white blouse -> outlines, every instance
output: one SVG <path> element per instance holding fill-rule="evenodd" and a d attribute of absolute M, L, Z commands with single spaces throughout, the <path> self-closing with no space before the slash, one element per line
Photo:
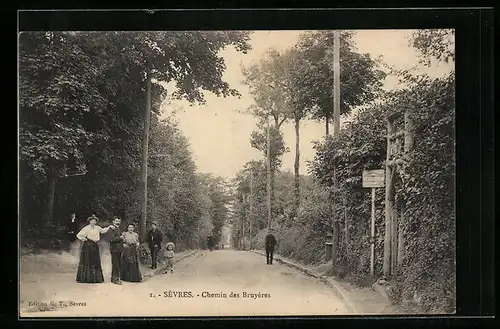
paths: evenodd
<path fill-rule="evenodd" d="M 100 235 L 103 230 L 101 227 L 96 225 L 93 227 L 89 224 L 81 229 L 79 233 L 76 235 L 77 239 L 82 240 L 85 238 L 96 242 L 100 240 Z"/>

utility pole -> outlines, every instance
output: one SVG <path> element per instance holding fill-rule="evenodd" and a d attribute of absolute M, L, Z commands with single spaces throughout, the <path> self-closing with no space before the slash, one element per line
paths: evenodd
<path fill-rule="evenodd" d="M 270 130 L 269 117 L 267 117 L 267 187 L 268 209 L 268 228 L 271 228 L 271 175 L 271 152 L 270 147 L 271 149 L 270 142 Z"/>
<path fill-rule="evenodd" d="M 394 125 L 392 119 L 388 117 L 387 122 L 387 149 L 386 162 L 385 202 L 385 230 L 384 249 L 383 272 L 386 277 L 390 277 L 392 270 L 391 266 L 392 256 L 392 245 L 393 207 L 393 199 L 392 178 L 393 168 L 390 162 L 392 154 L 392 135 L 394 131 Z"/>
<path fill-rule="evenodd" d="M 334 79 L 333 94 L 333 114 L 334 125 L 333 134 L 334 136 L 338 134 L 340 130 L 340 31 L 333 31 L 334 38 L 333 47 L 333 75 Z M 333 195 L 333 237 L 332 260 L 333 269 L 335 270 L 337 263 L 337 258 L 339 242 L 339 224 L 335 214 L 336 206 L 336 200 L 338 185 L 336 169 L 334 168 L 333 178 L 334 182 Z"/>
<path fill-rule="evenodd" d="M 250 173 L 250 200 L 249 209 L 250 215 L 249 213 L 249 218 L 250 224 L 249 222 L 250 228 L 249 226 L 250 232 L 250 250 L 253 250 L 253 238 L 252 234 L 253 222 L 253 168 L 251 168 Z"/>
<path fill-rule="evenodd" d="M 146 69 L 146 98 L 144 118 L 143 145 L 143 155 L 141 173 L 141 207 L 140 230 L 140 237 L 141 241 L 146 241 L 146 230 L 147 208 L 147 179 L 148 157 L 149 129 L 150 124 L 151 106 L 151 73 L 149 64 Z"/>
<path fill-rule="evenodd" d="M 376 188 L 372 188 L 371 212 L 371 233 L 370 237 L 375 240 L 375 227 L 376 221 L 375 214 L 375 210 Z M 374 274 L 375 254 L 375 245 L 374 241 L 371 241 L 370 246 L 370 274 L 373 278 Z"/>
<path fill-rule="evenodd" d="M 333 69 L 334 81 L 334 91 L 333 95 L 334 105 L 334 126 L 333 135 L 337 135 L 340 130 L 340 31 L 334 31 L 334 53 L 333 51 L 334 57 Z"/>

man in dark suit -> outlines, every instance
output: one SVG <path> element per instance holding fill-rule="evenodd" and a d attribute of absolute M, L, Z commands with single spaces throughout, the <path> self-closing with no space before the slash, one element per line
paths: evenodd
<path fill-rule="evenodd" d="M 157 228 L 157 223 L 153 221 L 151 225 L 151 229 L 148 233 L 148 245 L 151 255 L 152 261 L 151 268 L 156 270 L 157 266 L 157 261 L 158 253 L 160 250 L 163 237 L 161 233 Z"/>
<path fill-rule="evenodd" d="M 68 238 L 68 242 L 72 243 L 73 242 L 76 240 L 76 235 L 80 229 L 77 221 L 75 213 L 71 213 L 70 216 L 70 220 L 67 226 Z"/>
<path fill-rule="evenodd" d="M 276 239 L 272 233 L 274 231 L 270 228 L 269 231 L 266 237 L 265 238 L 265 244 L 266 254 L 267 264 L 272 265 L 273 259 L 273 254 L 277 243 Z"/>
<path fill-rule="evenodd" d="M 121 261 L 123 249 L 123 244 L 122 231 L 120 227 L 121 221 L 120 217 L 115 217 L 111 226 L 112 230 L 109 231 L 111 235 L 109 242 L 110 244 L 110 249 L 112 268 L 111 281 L 112 283 L 121 285 L 120 273 L 121 265 Z"/>

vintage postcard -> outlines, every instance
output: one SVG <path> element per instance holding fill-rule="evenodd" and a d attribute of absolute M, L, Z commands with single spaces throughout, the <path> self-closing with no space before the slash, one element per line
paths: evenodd
<path fill-rule="evenodd" d="M 19 211 L 20 266 L 19 305 L 21 318 L 52 317 L 327 316 L 335 315 L 448 314 L 455 313 L 455 61 L 454 30 L 181 31 L 99 32 L 55 31 L 19 33 Z"/>

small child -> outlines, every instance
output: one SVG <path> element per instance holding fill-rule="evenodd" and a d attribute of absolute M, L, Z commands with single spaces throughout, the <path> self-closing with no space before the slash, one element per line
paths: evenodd
<path fill-rule="evenodd" d="M 165 271 L 162 273 L 167 274 L 170 269 L 170 273 L 173 273 L 173 262 L 175 253 L 174 250 L 175 246 L 173 242 L 168 242 L 166 245 L 166 250 L 165 254 L 166 258 L 166 266 L 167 264 Z"/>

